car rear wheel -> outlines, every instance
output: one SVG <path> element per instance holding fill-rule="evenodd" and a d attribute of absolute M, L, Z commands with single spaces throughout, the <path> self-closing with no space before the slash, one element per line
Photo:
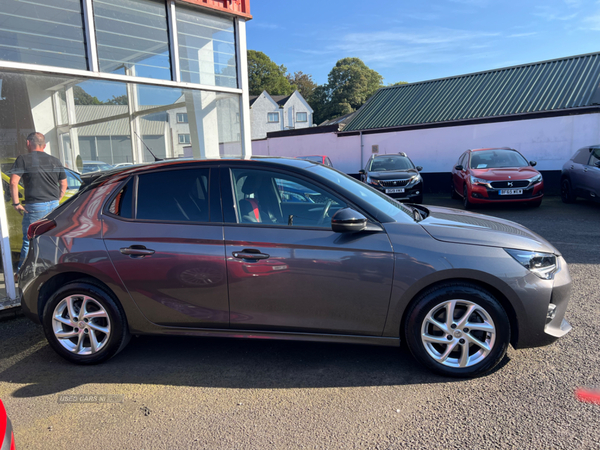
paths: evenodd
<path fill-rule="evenodd" d="M 504 310 L 496 299 L 488 292 L 477 286 L 464 283 L 450 283 L 428 290 L 412 304 L 405 317 L 404 328 L 407 345 L 414 357 L 426 367 L 443 375 L 457 377 L 472 377 L 484 375 L 494 369 L 505 356 L 510 340 L 510 323 Z"/>
<path fill-rule="evenodd" d="M 568 179 L 564 179 L 561 183 L 561 198 L 564 203 L 572 203 L 576 201 L 576 196 L 571 186 L 571 184 L 569 180 Z"/>
<path fill-rule="evenodd" d="M 58 354 L 69 361 L 80 364 L 96 364 L 108 359 L 115 355 L 130 341 L 125 316 L 122 310 L 110 294 L 101 287 L 89 281 L 82 280 L 70 283 L 64 286 L 55 293 L 46 304 L 43 315 L 43 325 L 45 334 L 49 343 Z"/>
<path fill-rule="evenodd" d="M 468 188 L 466 184 L 465 184 L 463 188 L 463 203 L 464 209 L 471 209 L 473 205 L 469 200 L 468 195 Z"/>

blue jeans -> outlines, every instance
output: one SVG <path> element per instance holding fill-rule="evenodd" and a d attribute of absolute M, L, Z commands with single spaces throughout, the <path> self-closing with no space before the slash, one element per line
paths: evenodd
<path fill-rule="evenodd" d="M 18 273 L 27 255 L 29 247 L 29 240 L 27 237 L 27 232 L 30 225 L 35 222 L 41 219 L 55 209 L 59 204 L 59 200 L 53 200 L 53 201 L 38 203 L 28 203 L 24 205 L 25 209 L 29 212 L 24 213 L 22 224 L 23 239 L 23 243 L 17 270 Z"/>

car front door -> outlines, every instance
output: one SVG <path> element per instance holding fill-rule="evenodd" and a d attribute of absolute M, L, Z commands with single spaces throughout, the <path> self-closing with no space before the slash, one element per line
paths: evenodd
<path fill-rule="evenodd" d="M 600 148 L 593 148 L 590 155 L 587 165 L 584 166 L 581 178 L 581 186 L 584 191 L 594 199 L 600 199 L 600 168 L 598 165 L 600 162 Z"/>
<path fill-rule="evenodd" d="M 172 169 L 140 174 L 131 178 L 111 202 L 103 218 L 103 236 L 111 261 L 134 301 L 149 320 L 159 325 L 194 327 L 229 327 L 229 314 L 221 207 L 218 195 L 218 169 L 199 168 Z M 218 197 L 211 199 L 210 194 L 215 192 Z"/>
<path fill-rule="evenodd" d="M 337 333 L 378 336 L 382 334 L 388 310 L 393 276 L 393 259 L 391 243 L 385 232 L 342 234 L 331 230 L 331 215 L 349 205 L 334 193 L 307 178 L 273 170 L 251 169 L 233 166 L 221 173 L 225 221 L 224 232 L 227 261 L 231 327 L 248 330 L 273 330 L 294 332 Z"/>

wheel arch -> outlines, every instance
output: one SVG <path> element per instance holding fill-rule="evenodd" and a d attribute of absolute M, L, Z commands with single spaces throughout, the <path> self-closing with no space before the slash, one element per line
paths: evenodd
<path fill-rule="evenodd" d="M 472 275 L 463 274 L 460 276 L 450 276 L 436 280 L 430 283 L 420 284 L 414 291 L 408 292 L 403 296 L 405 301 L 400 302 L 401 311 L 395 315 L 399 318 L 394 322 L 399 326 L 397 328 L 401 341 L 404 337 L 406 316 L 412 305 L 419 299 L 422 294 L 431 289 L 445 285 L 449 283 L 463 283 L 473 285 L 487 291 L 496 298 L 506 313 L 508 317 L 511 329 L 511 335 L 510 342 L 512 346 L 516 348 L 519 340 L 519 320 L 513 304 L 510 299 L 509 286 L 502 286 L 500 279 L 495 283 L 487 279 L 490 275 L 484 274 L 488 277 L 476 277 Z"/>

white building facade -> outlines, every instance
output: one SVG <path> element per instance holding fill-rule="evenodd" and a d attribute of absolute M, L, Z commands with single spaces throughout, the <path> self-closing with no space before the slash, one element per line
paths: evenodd
<path fill-rule="evenodd" d="M 251 134 L 253 140 L 266 138 L 268 132 L 272 132 L 284 130 L 299 129 L 308 128 L 313 126 L 313 110 L 298 91 L 288 96 L 272 96 L 264 90 L 259 96 L 253 96 L 250 98 Z"/>

